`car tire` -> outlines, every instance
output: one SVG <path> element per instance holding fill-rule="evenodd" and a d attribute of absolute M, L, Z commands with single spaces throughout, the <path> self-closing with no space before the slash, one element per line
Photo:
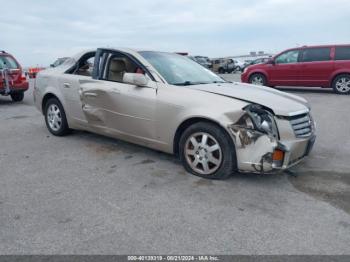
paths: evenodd
<path fill-rule="evenodd" d="M 337 76 L 336 76 L 333 81 L 332 83 L 332 87 L 335 93 L 345 95 L 349 95 L 350 93 L 350 74 L 341 74 Z"/>
<path fill-rule="evenodd" d="M 249 78 L 249 83 L 252 84 L 256 85 L 267 86 L 267 80 L 265 76 L 263 74 L 259 73 L 256 73 L 252 74 Z"/>
<path fill-rule="evenodd" d="M 219 68 L 218 71 L 219 74 L 224 74 L 225 72 L 226 71 L 222 68 Z"/>
<path fill-rule="evenodd" d="M 51 134 L 55 135 L 56 136 L 63 136 L 69 134 L 71 130 L 69 128 L 65 112 L 62 105 L 58 99 L 56 98 L 50 98 L 47 102 L 45 106 L 45 119 L 46 125 Z"/>
<path fill-rule="evenodd" d="M 208 122 L 199 122 L 188 127 L 181 136 L 179 144 L 179 153 L 180 159 L 183 165 L 188 172 L 200 177 L 211 179 L 223 179 L 227 178 L 236 171 L 237 167 L 236 160 L 236 153 L 234 143 L 225 130 L 224 130 L 215 124 Z"/>
<path fill-rule="evenodd" d="M 24 97 L 24 92 L 15 92 L 10 94 L 12 101 L 17 102 L 19 102 L 23 101 Z"/>

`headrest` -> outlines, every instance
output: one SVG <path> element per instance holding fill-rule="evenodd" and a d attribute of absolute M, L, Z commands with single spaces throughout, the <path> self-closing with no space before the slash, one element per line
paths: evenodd
<path fill-rule="evenodd" d="M 110 66 L 109 70 L 115 72 L 121 72 L 126 70 L 126 66 L 124 61 L 119 59 L 113 59 L 110 64 Z"/>

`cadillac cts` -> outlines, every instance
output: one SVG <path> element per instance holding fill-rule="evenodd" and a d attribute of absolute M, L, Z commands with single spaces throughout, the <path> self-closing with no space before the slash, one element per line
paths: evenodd
<path fill-rule="evenodd" d="M 309 154 L 315 139 L 315 129 L 313 120 L 310 114 L 310 108 L 305 100 L 299 97 L 268 88 L 244 84 L 227 82 L 212 72 L 186 57 L 171 53 L 122 49 L 99 48 L 81 53 L 69 59 L 59 66 L 40 72 L 35 84 L 34 98 L 37 108 L 44 114 L 47 128 L 53 135 L 60 136 L 68 134 L 71 129 L 85 130 L 124 140 L 178 156 L 187 170 L 193 174 L 207 178 L 223 179 L 235 172 L 246 172 L 269 173 L 284 170 L 296 164 Z"/>

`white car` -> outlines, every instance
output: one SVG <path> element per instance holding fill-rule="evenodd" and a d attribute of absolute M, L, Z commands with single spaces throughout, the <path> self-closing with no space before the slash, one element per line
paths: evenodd
<path fill-rule="evenodd" d="M 186 170 L 201 177 L 223 179 L 235 172 L 247 172 L 268 173 L 284 170 L 298 163 L 308 155 L 315 140 L 314 123 L 310 114 L 310 108 L 305 100 L 299 97 L 272 89 L 245 84 L 228 82 L 204 67 L 186 57 L 172 53 L 123 49 L 100 48 L 81 53 L 67 60 L 60 66 L 43 71 L 38 74 L 34 90 L 34 99 L 36 106 L 43 114 L 48 130 L 53 134 L 59 136 L 68 134 L 71 129 L 85 130 L 120 139 L 179 156 Z"/>

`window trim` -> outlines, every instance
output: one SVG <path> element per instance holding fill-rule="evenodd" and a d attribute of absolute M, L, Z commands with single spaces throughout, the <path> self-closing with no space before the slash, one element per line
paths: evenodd
<path fill-rule="evenodd" d="M 96 52 L 95 62 L 94 67 L 94 71 L 92 77 L 94 79 L 98 80 L 114 82 L 118 83 L 122 83 L 124 82 L 120 82 L 108 80 L 103 78 L 103 71 L 104 73 L 107 65 L 107 63 L 106 54 L 109 53 L 113 55 L 122 55 L 128 58 L 144 71 L 152 81 L 157 82 L 154 77 L 146 67 L 137 59 L 132 55 L 128 53 L 117 50 L 101 48 L 98 48 Z M 101 65 L 100 61 L 102 61 Z"/>
<path fill-rule="evenodd" d="M 80 62 L 87 58 L 88 56 L 90 60 L 91 57 L 96 57 L 96 51 L 91 51 L 93 52 L 88 52 L 81 56 L 81 58 L 71 67 L 69 69 L 65 71 L 65 74 L 77 75 L 76 72 L 78 70 Z M 88 76 L 93 78 L 93 76 L 94 68 L 91 76 Z M 94 62 L 94 66 L 95 68 L 95 64 Z M 95 56 L 90 56 L 93 55 Z"/>

